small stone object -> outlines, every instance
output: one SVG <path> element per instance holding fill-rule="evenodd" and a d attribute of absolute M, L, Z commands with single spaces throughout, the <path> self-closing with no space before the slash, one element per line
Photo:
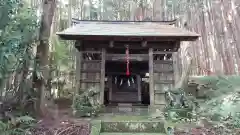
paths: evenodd
<path fill-rule="evenodd" d="M 171 127 L 167 127 L 167 135 L 174 135 L 174 128 Z"/>

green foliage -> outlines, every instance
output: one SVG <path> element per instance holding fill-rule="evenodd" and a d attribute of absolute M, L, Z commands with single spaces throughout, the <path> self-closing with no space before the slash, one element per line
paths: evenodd
<path fill-rule="evenodd" d="M 10 73 L 17 70 L 17 68 L 21 67 L 22 62 L 28 58 L 29 58 L 27 50 L 36 37 L 37 27 L 38 29 L 37 19 L 36 15 L 33 10 L 27 8 L 27 7 L 22 6 L 17 8 L 17 14 L 8 14 L 8 16 L 12 16 L 7 25 L 1 29 L 2 33 L 0 37 L 0 58 L 1 68 L 0 72 L 2 77 L 4 75 L 2 74 Z M 5 21 L 0 21 L 2 22 L 6 21 L 4 20 Z"/>
<path fill-rule="evenodd" d="M 20 0 L 0 0 L 0 54 L 0 85 L 1 99 L 2 106 L 6 106 L 10 108 L 14 113 L 19 109 L 24 110 L 27 108 L 23 108 L 36 99 L 32 98 L 37 96 L 32 94 L 36 93 L 31 89 L 31 84 L 29 83 L 31 74 L 29 71 L 30 66 L 33 65 L 34 60 L 33 53 L 33 46 L 37 39 L 38 28 L 38 24 L 36 12 L 34 10 L 27 7 L 28 6 L 24 1 Z M 20 117 L 16 119 L 17 124 L 26 122 L 21 120 L 28 117 Z M 1 110 L 1 112 L 5 112 L 7 110 Z M 6 87 L 6 83 L 7 84 L 11 85 Z M 32 108 L 27 111 L 34 109 Z"/>
<path fill-rule="evenodd" d="M 239 111 L 240 103 L 240 85 L 238 84 L 240 80 L 240 77 L 236 76 L 227 77 L 221 76 L 220 75 L 217 79 L 216 83 L 210 87 L 209 86 L 209 91 L 206 92 L 206 95 L 209 95 L 210 98 L 203 104 L 202 104 L 200 110 L 199 108 L 199 112 L 202 116 L 207 117 L 215 121 L 226 122 L 231 123 L 231 125 L 236 127 L 240 127 L 240 109 Z"/>
<path fill-rule="evenodd" d="M 85 117 L 96 116 L 101 112 L 102 106 L 99 100 L 99 98 L 100 90 L 95 87 L 93 87 L 87 90 L 83 93 L 80 95 L 75 95 L 74 98 L 72 107 L 75 115 L 81 117 Z"/>
<path fill-rule="evenodd" d="M 74 65 L 74 59 L 72 59 L 76 56 L 73 56 L 75 50 L 72 47 L 74 46 L 69 43 L 69 42 L 61 40 L 55 35 L 54 34 L 51 38 L 52 43 L 53 47 L 53 51 L 51 52 L 51 56 L 50 73 L 52 78 L 51 79 L 52 90 L 57 90 L 57 94 L 54 96 L 72 98 L 73 94 L 73 86 L 74 86 L 73 82 L 76 82 L 71 79 L 74 79 L 75 66 Z"/>
<path fill-rule="evenodd" d="M 23 67 L 23 63 L 24 61 L 28 61 L 32 57 L 28 50 L 30 50 L 32 42 L 36 39 L 37 35 L 36 35 L 38 27 L 37 18 L 36 14 L 33 10 L 28 8 L 24 6 L 24 4 L 17 0 L 1 0 L 0 16 L 2 17 L 0 27 L 1 34 L 0 35 L 0 82 L 3 83 L 3 79 L 8 78 L 10 74 L 16 71 L 21 71 Z"/>
<path fill-rule="evenodd" d="M 11 21 L 12 15 L 16 14 L 17 10 L 19 6 L 20 2 L 19 0 L 0 0 L 0 19 L 1 21 L 0 26 L 0 30 L 4 29 L 9 23 Z"/>
<path fill-rule="evenodd" d="M 1 121 L 0 122 L 0 131 L 1 135 L 21 135 L 25 134 L 30 133 L 30 128 L 34 126 L 35 121 L 36 120 L 28 116 L 22 116 L 20 117 L 13 118 L 10 120 L 5 122 Z"/>
<path fill-rule="evenodd" d="M 168 104 L 167 105 L 165 109 L 165 116 L 168 120 L 172 121 L 176 121 L 174 122 L 184 119 L 192 119 L 195 117 L 195 113 L 198 106 L 198 104 L 193 96 L 189 95 L 186 94 L 184 90 L 180 89 L 175 89 L 177 90 L 168 91 L 164 94 L 166 94 L 166 99 Z"/>
<path fill-rule="evenodd" d="M 68 48 L 69 45 L 65 42 L 67 41 L 60 41 L 57 36 L 53 36 L 52 39 L 54 47 L 53 56 L 53 63 L 55 67 L 58 66 L 60 66 L 64 68 L 68 70 L 72 64 L 70 60 L 69 62 L 69 58 L 71 55 L 71 50 L 69 49 Z"/>
<path fill-rule="evenodd" d="M 198 84 L 198 90 L 202 92 L 203 92 L 206 97 L 205 101 L 201 103 L 202 102 L 198 102 L 199 105 L 195 104 L 197 101 L 196 99 L 192 98 L 193 100 L 185 98 L 187 102 L 193 103 L 197 106 L 190 108 L 192 107 L 188 108 L 187 109 L 183 107 L 183 103 L 177 106 L 169 106 L 165 109 L 168 115 L 167 119 L 168 118 L 172 120 L 179 121 L 181 118 L 183 116 L 191 121 L 194 117 L 195 120 L 207 119 L 209 121 L 214 121 L 218 123 L 219 124 L 217 125 L 222 124 L 231 128 L 239 128 L 240 126 L 240 109 L 239 111 L 240 103 L 240 94 L 239 90 L 240 86 L 239 84 L 240 78 L 239 76 L 232 76 L 228 77 L 222 76 L 214 76 L 216 77 L 211 77 L 193 78 L 194 82 Z M 185 111 L 189 114 L 191 114 L 191 117 L 185 115 L 180 115 L 181 113 Z M 172 96 L 177 99 L 177 96 L 181 95 L 183 96 L 182 92 Z M 184 97 L 188 97 L 190 96 L 186 96 Z M 176 102 L 175 100 L 172 101 Z M 170 101 L 172 100 L 167 100 Z"/>

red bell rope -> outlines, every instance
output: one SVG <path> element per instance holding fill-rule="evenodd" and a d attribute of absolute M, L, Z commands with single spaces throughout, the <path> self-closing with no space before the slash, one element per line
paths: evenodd
<path fill-rule="evenodd" d="M 126 75 L 129 76 L 130 75 L 129 66 L 129 49 L 127 44 L 126 46 L 126 69 L 127 67 L 126 71 Z"/>

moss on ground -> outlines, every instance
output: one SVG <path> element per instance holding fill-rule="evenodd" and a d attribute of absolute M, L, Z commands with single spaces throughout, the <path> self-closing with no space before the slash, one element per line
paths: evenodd
<path fill-rule="evenodd" d="M 164 122 L 140 122 L 142 121 L 134 122 L 129 122 L 125 121 L 127 122 L 102 122 L 102 132 L 139 132 L 156 133 L 164 133 L 165 131 L 164 126 Z"/>
<path fill-rule="evenodd" d="M 165 131 L 164 125 L 164 121 L 156 120 L 149 120 L 149 116 L 145 115 L 146 116 L 142 116 L 124 115 L 107 115 L 96 118 L 95 120 L 93 120 L 96 124 L 96 121 L 101 121 L 101 132 L 105 132 L 112 133 L 110 132 L 121 133 L 131 132 L 144 133 L 164 133 Z M 99 135 L 97 134 L 91 134 L 94 135 Z M 92 129 L 93 131 L 95 130 L 93 129 Z"/>
<path fill-rule="evenodd" d="M 167 134 L 159 133 L 102 133 L 99 135 L 165 135 Z"/>
<path fill-rule="evenodd" d="M 100 135 L 101 129 L 101 121 L 99 120 L 95 120 L 91 121 L 91 131 L 90 135 Z"/>
<path fill-rule="evenodd" d="M 230 83 L 235 86 L 240 86 L 239 84 L 240 80 L 240 76 L 223 76 L 224 78 L 221 77 L 220 79 L 218 76 L 206 76 L 202 77 L 194 76 L 192 77 L 190 77 L 190 79 L 195 80 L 197 83 L 202 84 L 209 84 L 208 86 L 212 87 L 210 86 L 215 87 L 216 85 L 220 86 L 223 85 L 223 87 L 226 83 L 226 81 Z"/>
<path fill-rule="evenodd" d="M 138 120 L 140 121 L 110 121 L 112 122 L 106 121 L 102 121 L 102 132 L 141 132 L 158 133 L 164 133 L 165 131 L 164 126 L 164 122 L 162 121 L 150 121 L 144 120 L 146 121 L 142 121 Z"/>

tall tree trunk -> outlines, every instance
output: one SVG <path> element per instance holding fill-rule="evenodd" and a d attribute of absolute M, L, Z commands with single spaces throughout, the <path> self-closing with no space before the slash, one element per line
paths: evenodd
<path fill-rule="evenodd" d="M 154 0 L 153 7 L 153 20 L 155 21 L 159 21 L 163 19 L 162 16 L 163 13 L 162 4 L 163 1 L 161 0 Z"/>
<path fill-rule="evenodd" d="M 34 84 L 34 88 L 39 91 L 38 111 L 40 114 L 41 115 L 45 115 L 47 111 L 47 107 L 50 100 L 50 92 L 47 88 L 47 82 L 49 74 L 48 69 L 49 71 L 49 40 L 52 22 L 56 5 L 56 0 L 43 0 L 43 11 L 41 19 L 41 23 L 39 37 L 40 43 L 37 48 L 36 61 L 36 65 L 39 66 L 42 76 L 40 77 L 35 74 L 33 82 Z"/>

